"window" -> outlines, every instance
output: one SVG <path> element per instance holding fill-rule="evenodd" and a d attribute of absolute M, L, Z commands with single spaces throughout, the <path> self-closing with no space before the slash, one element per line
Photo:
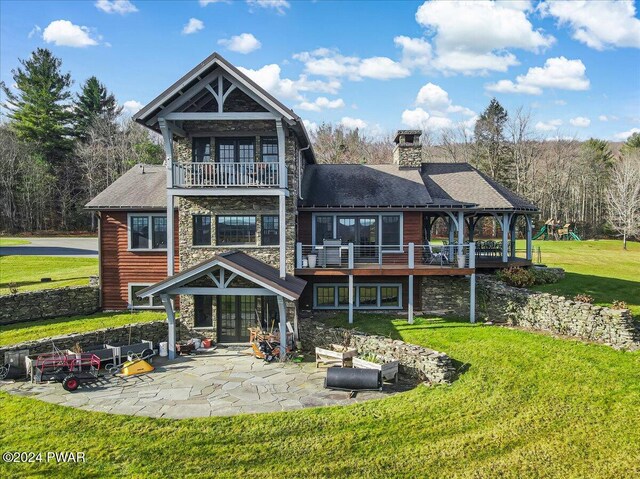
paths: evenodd
<path fill-rule="evenodd" d="M 211 217 L 207 215 L 193 215 L 193 245 L 211 245 Z"/>
<path fill-rule="evenodd" d="M 137 297 L 136 293 L 150 286 L 150 284 L 131 283 L 127 286 L 129 286 L 129 307 L 133 309 L 158 309 L 163 307 L 162 301 L 159 297 L 141 298 Z"/>
<path fill-rule="evenodd" d="M 273 137 L 262 137 L 261 140 L 261 162 L 271 162 L 278 163 L 278 145 L 277 138 Z"/>
<path fill-rule="evenodd" d="M 399 248 L 401 239 L 400 228 L 400 215 L 384 215 L 380 217 L 382 220 L 381 243 L 385 251 L 397 251 Z"/>
<path fill-rule="evenodd" d="M 217 245 L 229 245 L 252 244 L 256 243 L 256 216 L 219 216 L 217 219 Z"/>
<path fill-rule="evenodd" d="M 359 309 L 402 309 L 402 288 L 400 284 L 380 283 L 378 284 L 358 284 L 354 285 L 354 308 Z M 314 308 L 319 309 L 348 309 L 349 301 L 349 293 L 348 286 L 344 284 L 316 284 L 314 287 Z"/>
<path fill-rule="evenodd" d="M 268 216 L 262 216 L 261 235 L 261 245 L 279 245 L 279 217 L 276 215 L 270 215 Z"/>
<path fill-rule="evenodd" d="M 192 147 L 192 162 L 211 162 L 211 139 L 208 137 L 197 137 L 193 138 Z"/>
<path fill-rule="evenodd" d="M 132 250 L 146 250 L 157 249 L 161 250 L 167 248 L 167 220 L 166 215 L 158 214 L 130 214 L 128 219 L 129 223 L 129 248 Z"/>
<path fill-rule="evenodd" d="M 315 216 L 315 244 L 319 245 L 323 244 L 323 239 L 334 239 L 333 230 L 333 224 L 334 216 Z"/>
<path fill-rule="evenodd" d="M 334 215 L 322 214 L 314 215 L 314 240 L 316 245 L 321 245 L 324 239 L 340 239 L 344 245 L 353 242 L 359 252 L 372 257 L 377 256 L 374 249 L 364 247 L 383 245 L 383 251 L 398 252 L 402 250 L 402 214 L 374 214 Z"/>
<path fill-rule="evenodd" d="M 234 139 L 221 139 L 217 140 L 217 161 L 223 163 L 251 163 L 255 161 L 255 147 L 253 138 L 236 138 Z"/>

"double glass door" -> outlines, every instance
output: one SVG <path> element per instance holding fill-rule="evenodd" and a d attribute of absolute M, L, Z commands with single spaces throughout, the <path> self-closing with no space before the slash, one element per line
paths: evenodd
<path fill-rule="evenodd" d="M 377 246 L 378 244 L 378 216 L 349 215 L 351 216 L 338 216 L 336 237 L 340 239 L 344 245 L 353 242 L 355 260 L 359 262 L 378 262 L 379 251 Z"/>
<path fill-rule="evenodd" d="M 256 296 L 219 296 L 217 307 L 218 342 L 249 342 L 249 333 L 248 328 L 257 326 L 256 315 Z"/>

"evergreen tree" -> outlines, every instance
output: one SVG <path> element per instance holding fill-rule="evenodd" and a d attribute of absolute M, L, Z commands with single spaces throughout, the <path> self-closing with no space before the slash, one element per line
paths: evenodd
<path fill-rule="evenodd" d="M 631 153 L 635 150 L 636 152 L 640 147 L 640 132 L 634 132 L 631 136 L 630 135 L 624 144 L 621 149 L 622 154 L 627 155 Z"/>
<path fill-rule="evenodd" d="M 76 95 L 74 106 L 74 134 L 83 141 L 86 141 L 89 128 L 98 116 L 106 120 L 113 122 L 120 115 L 122 108 L 117 103 L 113 94 L 108 92 L 107 88 L 93 75 L 83 84 L 80 93 Z"/>
<path fill-rule="evenodd" d="M 505 138 L 505 128 L 508 118 L 508 113 L 494 97 L 486 109 L 480 116 L 476 123 L 474 131 L 475 135 L 476 149 L 476 165 L 479 169 L 495 179 L 509 185 L 511 177 L 511 170 L 510 168 L 511 160 L 508 149 L 508 144 Z"/>
<path fill-rule="evenodd" d="M 12 70 L 17 92 L 12 91 L 4 83 L 0 85 L 7 98 L 4 106 L 11 121 L 10 125 L 20 140 L 32 147 L 34 151 L 51 164 L 56 164 L 62 161 L 72 148 L 69 126 L 71 115 L 68 101 L 70 97 L 69 87 L 72 83 L 70 74 L 61 72 L 61 60 L 57 58 L 47 49 L 37 48 L 28 60 L 19 60 L 22 67 Z"/>

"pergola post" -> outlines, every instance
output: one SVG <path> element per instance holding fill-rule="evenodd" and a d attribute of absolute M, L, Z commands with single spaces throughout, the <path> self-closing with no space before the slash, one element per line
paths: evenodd
<path fill-rule="evenodd" d="M 509 221 L 509 213 L 503 213 L 501 222 L 502 236 L 502 260 L 503 264 L 508 262 L 508 245 Z"/>
<path fill-rule="evenodd" d="M 526 225 L 526 259 L 531 262 L 532 259 L 532 220 L 530 215 L 525 215 Z"/>
<path fill-rule="evenodd" d="M 517 233 L 516 235 L 517 229 L 516 231 L 517 215 L 512 213 L 510 223 L 510 240 L 511 254 L 511 258 L 516 259 L 516 239 Z"/>
<path fill-rule="evenodd" d="M 279 314 L 280 346 L 280 361 L 284 362 L 286 358 L 287 337 L 286 318 L 286 309 L 283 297 L 278 295 L 277 300 L 279 310 Z"/>
<path fill-rule="evenodd" d="M 469 267 L 473 269 L 473 272 L 470 276 L 470 311 L 469 313 L 470 323 L 475 323 L 476 303 L 476 285 L 475 262 L 475 243 L 471 242 L 469 245 Z"/>
<path fill-rule="evenodd" d="M 452 217 L 448 215 L 448 237 L 449 245 L 452 245 L 454 242 L 454 226 L 455 224 Z"/>
<path fill-rule="evenodd" d="M 167 315 L 168 325 L 168 356 L 170 360 L 175 359 L 176 333 L 175 328 L 175 316 L 172 303 L 170 298 L 168 294 L 161 294 L 160 296 L 165 309 Z"/>
<path fill-rule="evenodd" d="M 457 215 L 457 232 L 458 252 L 458 256 L 462 256 L 464 253 L 463 247 L 464 239 L 464 211 L 459 211 Z"/>
<path fill-rule="evenodd" d="M 285 197 L 283 191 L 279 196 L 279 220 L 278 224 L 279 230 L 279 271 L 281 279 L 286 277 L 286 223 L 285 225 L 286 217 L 286 212 Z"/>

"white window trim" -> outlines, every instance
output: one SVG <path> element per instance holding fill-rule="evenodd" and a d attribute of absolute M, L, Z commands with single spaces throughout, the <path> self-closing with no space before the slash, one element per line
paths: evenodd
<path fill-rule="evenodd" d="M 144 310 L 151 309 L 155 310 L 164 309 L 164 305 L 153 306 L 153 297 L 147 298 L 148 304 L 140 306 L 133 306 L 133 298 L 132 287 L 137 287 L 141 286 L 146 287 L 150 286 L 154 283 L 128 283 L 127 287 L 128 291 L 128 308 L 135 310 Z"/>
<path fill-rule="evenodd" d="M 354 309 L 365 310 L 401 310 L 403 306 L 403 289 L 401 283 L 354 283 Z M 313 289 L 313 308 L 320 310 L 344 310 L 348 309 L 348 305 L 338 305 L 338 287 L 348 287 L 348 283 L 315 283 Z M 381 300 L 380 287 L 397 287 L 399 292 L 399 306 L 380 306 Z M 376 287 L 377 302 L 376 306 L 360 306 L 359 301 L 359 287 Z M 334 306 L 319 306 L 317 303 L 317 287 L 334 287 Z"/>
<path fill-rule="evenodd" d="M 131 212 L 127 214 L 127 233 L 128 245 L 127 250 L 133 252 L 140 252 L 151 251 L 156 252 L 167 251 L 167 248 L 152 248 L 153 234 L 153 217 L 167 217 L 166 213 L 149 213 L 141 212 L 139 213 Z M 133 217 L 142 217 L 144 216 L 148 217 L 149 225 L 149 229 L 148 248 L 132 248 L 132 242 L 131 219 Z M 169 235 L 174 233 L 168 230 L 168 220 L 167 222 L 167 243 Z"/>
<path fill-rule="evenodd" d="M 316 246 L 316 216 L 331 216 L 333 219 L 333 239 L 336 239 L 337 229 L 337 217 L 342 216 L 375 216 L 378 220 L 377 245 L 382 245 L 382 217 L 387 216 L 400 216 L 400 222 L 399 249 L 395 250 L 382 250 L 382 254 L 391 253 L 404 253 L 404 241 L 403 237 L 404 231 L 404 217 L 403 212 L 386 212 L 384 213 L 361 211 L 343 212 L 312 212 L 312 246 Z"/>

